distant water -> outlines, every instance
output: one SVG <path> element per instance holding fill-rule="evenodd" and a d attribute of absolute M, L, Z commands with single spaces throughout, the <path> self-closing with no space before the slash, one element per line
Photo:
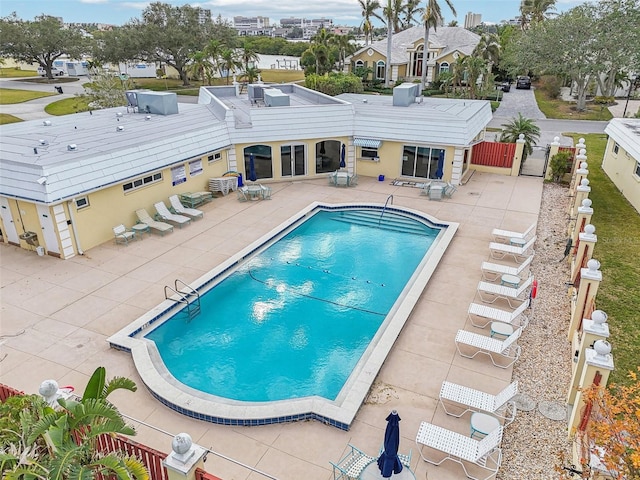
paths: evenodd
<path fill-rule="evenodd" d="M 257 67 L 261 69 L 301 70 L 300 63 L 300 57 L 279 55 L 259 55 L 259 59 Z"/>

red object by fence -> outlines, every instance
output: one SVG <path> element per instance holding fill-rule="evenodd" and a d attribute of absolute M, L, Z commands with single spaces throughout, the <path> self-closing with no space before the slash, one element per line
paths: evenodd
<path fill-rule="evenodd" d="M 511 143 L 489 142 L 484 141 L 477 144 L 473 147 L 473 150 L 471 163 L 475 165 L 479 165 L 506 168 L 511 168 L 513 164 L 513 160 L 516 148 L 516 144 Z"/>
<path fill-rule="evenodd" d="M 218 477 L 211 474 L 201 469 L 197 468 L 195 472 L 195 479 L 198 480 L 223 480 Z"/>
<path fill-rule="evenodd" d="M 17 395 L 24 395 L 24 392 L 15 389 L 6 385 L 2 384 L 0 384 L 0 402 L 4 402 L 8 398 Z"/>

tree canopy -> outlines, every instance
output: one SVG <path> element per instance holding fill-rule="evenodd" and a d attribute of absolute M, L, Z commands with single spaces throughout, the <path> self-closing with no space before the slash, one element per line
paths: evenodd
<path fill-rule="evenodd" d="M 49 78 L 53 78 L 52 72 L 53 62 L 64 54 L 73 59 L 80 59 L 83 53 L 87 52 L 89 43 L 78 29 L 63 27 L 62 23 L 57 18 L 50 16 L 37 16 L 34 21 L 24 21 L 18 18 L 14 12 L 10 16 L 0 19 L 0 55 L 4 57 L 10 57 L 20 62 L 36 63 L 44 68 Z"/>

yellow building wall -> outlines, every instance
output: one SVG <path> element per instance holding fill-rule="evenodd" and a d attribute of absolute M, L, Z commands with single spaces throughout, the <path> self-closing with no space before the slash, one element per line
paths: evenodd
<path fill-rule="evenodd" d="M 9 207 L 18 236 L 28 231 L 37 233 L 39 245 L 44 245 L 44 238 L 40 224 L 37 210 L 35 204 L 19 200 L 9 200 Z M 24 240 L 20 239 L 19 242 L 21 247 L 30 250 L 35 250 L 36 247 L 27 244 Z"/>
<path fill-rule="evenodd" d="M 373 55 L 369 56 L 366 50 L 356 56 L 352 57 L 351 61 L 353 66 L 359 60 L 365 62 L 365 66 L 370 68 L 373 70 L 373 74 L 368 75 L 371 79 L 371 75 L 375 75 L 376 65 L 378 61 L 384 61 L 386 64 L 386 56 L 381 54 L 373 49 Z"/>
<path fill-rule="evenodd" d="M 635 173 L 637 163 L 640 159 L 635 159 L 620 146 L 618 146 L 618 153 L 613 152 L 616 142 L 611 138 L 609 138 L 605 152 L 602 165 L 603 169 L 610 179 L 638 212 L 640 212 L 640 178 Z"/>
<path fill-rule="evenodd" d="M 113 238 L 113 227 L 122 223 L 129 228 L 137 222 L 136 210 L 144 207 L 152 217 L 157 213 L 153 205 L 161 200 L 169 207 L 168 197 L 175 194 L 181 194 L 187 192 L 208 191 L 208 179 L 212 177 L 219 177 L 228 171 L 227 151 L 221 153 L 221 159 L 210 163 L 203 156 L 202 163 L 203 173 L 192 177 L 189 171 L 188 162 L 184 162 L 186 171 L 186 181 L 176 186 L 172 186 L 172 172 L 171 168 L 162 169 L 162 180 L 125 193 L 122 186 L 125 182 L 88 194 L 89 206 L 75 210 L 74 216 L 82 250 L 89 249 Z"/>

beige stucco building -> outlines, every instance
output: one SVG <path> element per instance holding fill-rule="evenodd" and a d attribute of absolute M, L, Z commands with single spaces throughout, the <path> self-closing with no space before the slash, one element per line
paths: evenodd
<path fill-rule="evenodd" d="M 453 63 L 471 54 L 481 38 L 477 34 L 460 27 L 438 27 L 437 30 L 431 29 L 429 35 L 429 43 L 427 65 L 427 82 L 432 82 L 436 79 L 439 72 L 449 71 Z M 391 82 L 402 81 L 412 81 L 421 79 L 423 64 L 424 40 L 424 27 L 416 26 L 392 35 L 391 63 Z M 387 39 L 383 39 L 362 48 L 347 59 L 346 68 L 352 71 L 359 67 L 371 68 L 373 80 L 384 81 L 387 61 Z"/>
<path fill-rule="evenodd" d="M 353 175 L 420 180 L 442 178 L 457 185 L 469 166 L 472 146 L 482 140 L 491 115 L 490 102 L 446 99 L 426 99 L 420 96 L 417 84 L 403 84 L 394 89 L 394 96 L 346 95 L 331 97 L 294 84 L 250 85 L 247 93 L 241 93 L 238 85 L 225 87 L 201 87 L 198 104 L 178 104 L 174 92 L 134 92 L 136 105 L 74 114 L 43 121 L 30 121 L 0 126 L 0 228 L 4 242 L 67 259 L 113 238 L 113 227 L 122 223 L 129 227 L 137 222 L 136 209 L 145 208 L 153 216 L 155 202 L 167 202 L 170 195 L 208 190 L 210 178 L 222 177 L 227 172 L 239 172 L 246 180 L 250 155 L 254 156 L 255 169 L 259 183 L 321 178 L 340 169 L 344 149 L 344 169 Z"/>
<path fill-rule="evenodd" d="M 616 186 L 638 212 L 640 212 L 640 119 L 615 118 L 611 120 L 605 130 L 609 137 L 602 164 L 603 169 Z"/>

